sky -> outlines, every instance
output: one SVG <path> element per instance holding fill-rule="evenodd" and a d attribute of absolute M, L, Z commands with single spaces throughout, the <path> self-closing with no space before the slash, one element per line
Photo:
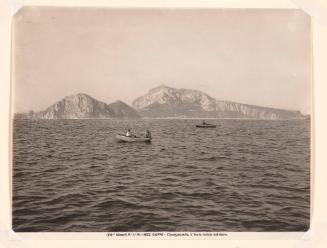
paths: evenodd
<path fill-rule="evenodd" d="M 309 114 L 311 107 L 311 80 L 312 76 L 311 39 L 311 21 L 309 16 L 301 10 L 283 9 L 126 9 L 92 8 L 24 7 L 14 17 L 12 33 L 12 70 L 13 102 L 15 112 L 40 111 L 69 95 L 80 93 L 85 93 L 108 104 L 120 99 L 130 105 L 135 98 L 145 94 L 150 89 L 162 84 L 173 87 L 198 89 L 217 99 L 255 105 L 295 110 L 299 110 L 305 114 Z"/>

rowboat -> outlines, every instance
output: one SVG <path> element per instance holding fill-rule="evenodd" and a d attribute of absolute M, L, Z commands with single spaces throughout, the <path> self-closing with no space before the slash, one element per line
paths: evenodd
<path fill-rule="evenodd" d="M 197 128 L 216 128 L 216 125 L 210 124 L 203 124 L 199 125 L 196 125 Z"/>
<path fill-rule="evenodd" d="M 132 136 L 128 136 L 121 134 L 117 134 L 116 137 L 117 141 L 120 142 L 151 142 L 151 138 L 142 137 Z"/>

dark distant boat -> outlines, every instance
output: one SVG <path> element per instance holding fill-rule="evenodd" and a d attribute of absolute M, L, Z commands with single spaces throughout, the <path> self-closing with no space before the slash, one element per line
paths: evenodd
<path fill-rule="evenodd" d="M 152 138 L 141 137 L 133 136 L 128 136 L 121 134 L 117 134 L 116 137 L 117 141 L 120 142 L 136 142 L 134 143 L 139 142 L 151 142 L 151 140 Z"/>
<path fill-rule="evenodd" d="M 197 128 L 216 128 L 216 125 L 205 123 L 201 124 L 196 125 Z"/>

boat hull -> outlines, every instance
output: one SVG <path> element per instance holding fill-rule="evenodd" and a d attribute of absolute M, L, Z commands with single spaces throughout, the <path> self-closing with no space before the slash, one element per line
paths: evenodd
<path fill-rule="evenodd" d="M 137 137 L 130 137 L 123 135 L 117 135 L 116 138 L 118 142 L 122 142 L 135 143 L 146 143 L 151 142 L 151 138 Z"/>
<path fill-rule="evenodd" d="M 196 125 L 197 128 L 216 128 L 216 125 Z"/>

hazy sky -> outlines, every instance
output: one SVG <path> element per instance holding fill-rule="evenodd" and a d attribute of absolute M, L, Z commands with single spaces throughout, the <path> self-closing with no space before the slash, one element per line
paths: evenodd
<path fill-rule="evenodd" d="M 124 9 L 25 7 L 18 12 L 13 23 L 13 91 L 15 111 L 41 110 L 69 95 L 81 92 L 89 94 L 99 100 L 109 103 L 119 99 L 129 104 L 137 97 L 145 94 L 148 90 L 161 84 L 179 88 L 193 88 L 201 90 L 218 99 L 271 107 L 300 110 L 304 113 L 309 113 L 311 100 L 311 58 L 310 17 L 300 10 L 216 9 Z"/>

